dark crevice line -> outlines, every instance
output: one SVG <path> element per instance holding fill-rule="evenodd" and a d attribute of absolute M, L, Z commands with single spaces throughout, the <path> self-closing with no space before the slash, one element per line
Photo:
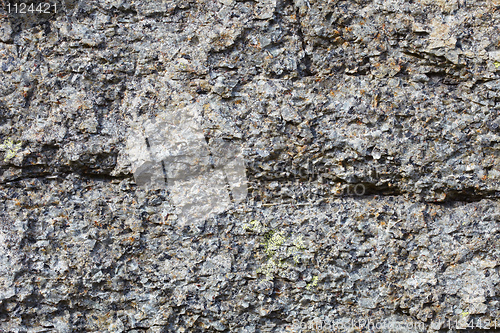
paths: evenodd
<path fill-rule="evenodd" d="M 299 63 L 298 73 L 300 77 L 304 77 L 313 76 L 311 69 L 311 60 L 309 56 L 306 51 L 306 47 L 307 43 L 306 44 L 304 33 L 302 29 L 302 25 L 300 17 L 300 10 L 298 6 L 296 6 L 295 15 L 296 15 L 297 25 L 297 32 L 301 45 L 302 51 L 304 52 L 304 56 L 300 64 Z M 301 64 L 305 68 L 301 69 Z"/>
<path fill-rule="evenodd" d="M 128 179 L 133 181 L 134 177 L 133 174 L 129 173 L 113 176 L 109 174 L 100 174 L 83 171 L 85 170 L 70 171 L 60 171 L 55 174 L 47 171 L 31 175 L 21 175 L 4 181 L 0 181 L 0 185 L 6 186 L 10 186 L 23 180 L 38 179 L 50 181 L 53 180 L 64 180 L 70 175 L 80 176 L 82 180 L 89 180 L 109 182 Z M 320 199 L 348 197 L 355 197 L 380 196 L 384 197 L 393 196 L 404 196 L 410 199 L 418 197 L 414 193 L 407 191 L 403 191 L 400 187 L 396 185 L 392 187 L 384 186 L 377 186 L 372 183 L 365 182 L 351 183 L 337 179 L 334 183 L 346 186 L 363 186 L 363 195 L 358 195 L 354 193 L 350 195 L 325 195 Z M 478 192 L 471 188 L 467 188 L 462 190 L 450 189 L 439 194 L 445 194 L 445 198 L 441 200 L 417 200 L 420 201 L 439 204 L 453 202 L 477 202 L 485 199 L 492 200 L 496 200 L 500 199 L 500 190 L 492 189 Z M 282 186 L 292 185 L 296 184 L 299 186 L 302 181 L 303 191 L 296 193 L 314 193 L 313 190 L 324 190 L 334 188 L 323 183 L 324 188 L 304 185 L 309 179 L 297 178 L 279 178 L 257 181 L 249 175 L 249 194 L 253 192 L 258 195 L 260 190 L 265 190 L 268 184 L 272 182 L 281 182 Z M 166 166 L 162 161 L 163 172 L 166 180 Z M 274 194 L 271 190 L 268 194 Z M 23 169 L 17 167 L 16 169 Z M 226 185 L 228 185 L 227 178 Z"/>

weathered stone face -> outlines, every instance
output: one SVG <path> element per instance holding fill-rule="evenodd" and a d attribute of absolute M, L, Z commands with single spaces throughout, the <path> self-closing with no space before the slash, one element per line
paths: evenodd
<path fill-rule="evenodd" d="M 48 15 L 8 13 L 10 0 L 4 0 L 0 21 L 0 330 L 8 332 L 45 331 L 66 332 L 84 331 L 117 332 L 132 330 L 152 332 L 219 331 L 236 332 L 293 331 L 349 329 L 356 325 L 366 330 L 377 323 L 406 324 L 400 331 L 436 331 L 481 325 L 500 329 L 499 281 L 500 101 L 500 14 L 498 1 L 326 1 L 300 0 L 232 1 L 131 1 L 125 0 L 59 1 L 61 11 Z M 182 111 L 196 110 L 196 125 L 183 117 L 176 128 L 154 124 L 173 124 Z M 178 209 L 185 206 L 186 214 L 201 213 L 194 223 L 184 223 Z M 144 148 L 133 143 L 145 139 L 163 143 Z"/>

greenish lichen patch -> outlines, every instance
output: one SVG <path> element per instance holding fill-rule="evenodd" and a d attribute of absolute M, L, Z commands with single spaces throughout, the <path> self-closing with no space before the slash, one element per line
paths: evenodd
<path fill-rule="evenodd" d="M 274 256 L 277 250 L 279 250 L 283 244 L 287 239 L 283 234 L 283 232 L 278 232 L 271 230 L 264 236 L 266 240 L 264 243 L 265 249 L 266 254 L 269 256 Z"/>
<path fill-rule="evenodd" d="M 256 220 L 252 220 L 251 222 L 243 224 L 243 228 L 246 230 L 257 233 L 261 233 L 265 230 L 264 226 L 260 222 Z"/>
<path fill-rule="evenodd" d="M 15 142 L 11 139 L 6 139 L 0 146 L 0 150 L 4 151 L 5 153 L 4 161 L 7 162 L 11 159 L 15 157 L 17 153 L 21 148 L 23 143 L 19 142 Z"/>
<path fill-rule="evenodd" d="M 317 287 L 318 283 L 318 276 L 314 276 L 309 284 L 307 284 L 306 289 L 309 290 L 313 289 L 313 288 Z"/>
<path fill-rule="evenodd" d="M 274 230 L 264 225 L 260 222 L 255 220 L 244 225 L 245 230 L 255 233 L 260 234 L 263 239 L 262 243 L 266 257 L 266 261 L 262 265 L 257 271 L 258 274 L 264 275 L 264 280 L 271 280 L 276 276 L 281 276 L 287 269 L 300 264 L 302 260 L 301 257 L 307 248 L 302 235 L 287 235 L 283 230 Z"/>

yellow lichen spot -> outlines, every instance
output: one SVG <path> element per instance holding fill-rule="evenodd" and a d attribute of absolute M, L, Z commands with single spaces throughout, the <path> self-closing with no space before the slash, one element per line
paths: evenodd
<path fill-rule="evenodd" d="M 318 285 L 318 276 L 314 276 L 311 281 L 306 287 L 307 290 L 310 290 Z"/>
<path fill-rule="evenodd" d="M 4 143 L 0 145 L 0 150 L 6 151 L 5 152 L 5 156 L 4 161 L 6 162 L 11 159 L 15 157 L 17 153 L 21 148 L 22 144 L 20 142 L 14 143 L 14 141 L 10 139 L 6 139 L 8 140 L 4 140 Z"/>
<path fill-rule="evenodd" d="M 301 235 L 293 242 L 294 246 L 300 250 L 302 250 L 306 249 L 306 248 L 305 244 L 303 240 L 303 236 Z"/>
<path fill-rule="evenodd" d="M 264 280 L 269 280 L 273 279 L 274 275 L 291 266 L 290 258 L 292 259 L 296 266 L 302 260 L 300 255 L 306 247 L 302 235 L 286 237 L 283 231 L 269 230 L 268 231 L 263 235 L 264 241 L 260 244 L 264 245 L 264 251 L 267 256 L 267 260 L 257 271 L 258 274 L 264 274 Z M 247 229 L 255 231 L 256 228 L 263 232 L 264 228 L 258 221 L 253 221 L 243 226 Z"/>
<path fill-rule="evenodd" d="M 284 236 L 282 232 L 272 232 L 268 235 L 268 239 L 267 242 L 263 245 L 265 245 L 265 251 L 268 256 L 270 256 L 274 255 L 275 251 L 279 249 L 284 242 L 286 241 L 286 237 Z"/>
<path fill-rule="evenodd" d="M 499 68 L 500 66 L 500 62 L 495 61 L 494 64 L 496 68 Z"/>
<path fill-rule="evenodd" d="M 262 225 L 259 221 L 255 220 L 252 221 L 244 224 L 243 227 L 244 229 L 255 232 L 259 233 L 263 230 L 263 226 Z"/>

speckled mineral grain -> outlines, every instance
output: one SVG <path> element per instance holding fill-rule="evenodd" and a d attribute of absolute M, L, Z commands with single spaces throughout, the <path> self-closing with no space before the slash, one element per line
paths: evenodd
<path fill-rule="evenodd" d="M 246 1 L 224 0 L 55 0 L 57 13 L 12 13 L 14 0 L 2 0 L 0 18 L 0 332 L 377 332 L 500 331 L 500 0 L 268 0 Z M 195 175 L 211 175 L 186 185 L 169 181 L 169 170 L 175 173 L 175 162 L 186 168 L 200 167 Z M 206 200 L 213 200 L 194 223 L 183 223 L 182 206 L 207 205 Z M 196 110 L 196 124 L 186 119 L 168 131 L 155 127 L 188 111 Z M 177 130 L 182 142 L 177 155 L 172 139 Z M 167 154 L 156 160 L 155 147 L 161 147 Z M 184 156 L 185 160 L 165 161 L 165 156 Z M 197 151 L 186 158 L 182 149 Z"/>

